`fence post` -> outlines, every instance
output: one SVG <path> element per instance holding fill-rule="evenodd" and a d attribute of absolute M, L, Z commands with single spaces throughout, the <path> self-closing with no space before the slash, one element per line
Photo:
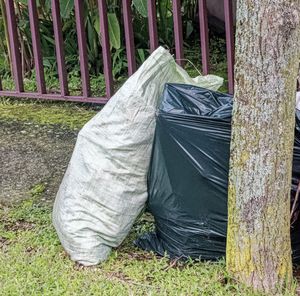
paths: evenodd
<path fill-rule="evenodd" d="M 38 15 L 37 11 L 36 0 L 29 0 L 28 3 L 29 16 L 31 33 L 32 37 L 32 44 L 36 74 L 36 79 L 38 92 L 42 94 L 46 93 L 46 89 L 44 73 L 42 57 L 41 50 L 40 37 L 38 19 Z"/>
<path fill-rule="evenodd" d="M 232 0 L 224 0 L 224 9 L 225 19 L 226 41 L 227 60 L 228 80 L 228 90 L 230 94 L 234 94 L 234 34 L 233 19 Z"/>
<path fill-rule="evenodd" d="M 123 12 L 125 34 L 125 38 L 126 48 L 128 67 L 128 73 L 130 77 L 136 70 L 135 48 L 134 41 L 133 27 L 132 20 L 131 4 L 131 0 L 122 0 Z"/>
<path fill-rule="evenodd" d="M 17 34 L 17 27 L 15 11 L 14 6 L 14 1 L 12 0 L 6 0 L 6 10 L 8 26 L 9 40 L 9 47 L 12 65 L 13 73 L 15 84 L 16 92 L 22 92 L 24 91 L 24 87 L 22 75 L 22 68 L 20 55 L 20 51 L 19 42 Z"/>
<path fill-rule="evenodd" d="M 148 25 L 149 31 L 150 47 L 150 51 L 153 52 L 158 46 L 158 38 L 157 25 L 156 6 L 156 0 L 149 0 L 147 1 L 148 15 Z"/>
<path fill-rule="evenodd" d="M 65 65 L 65 58 L 63 46 L 64 42 L 63 43 L 62 29 L 62 25 L 61 21 L 60 12 L 59 0 L 51 0 L 52 11 L 53 25 L 55 41 L 56 51 L 56 56 L 60 86 L 61 95 L 63 96 L 67 96 L 69 94 L 68 87 L 67 77 L 67 73 Z"/>
<path fill-rule="evenodd" d="M 88 66 L 87 47 L 87 43 L 85 30 L 84 23 L 84 4 L 82 0 L 75 0 L 74 3 L 75 10 L 76 24 L 77 35 L 79 54 L 80 67 L 82 87 L 82 93 L 84 97 L 89 97 L 90 95 L 90 83 Z"/>
<path fill-rule="evenodd" d="M 209 72 L 209 41 L 208 30 L 207 10 L 207 5 L 206 0 L 199 0 L 199 14 L 200 34 L 201 46 L 202 66 L 202 70 L 204 75 L 207 75 Z"/>
<path fill-rule="evenodd" d="M 182 66 L 184 65 L 184 60 L 183 62 L 184 57 L 183 48 L 183 37 L 182 26 L 181 7 L 181 1 L 179 0 L 173 0 L 172 3 L 173 7 L 173 11 L 174 31 L 175 43 L 176 55 L 177 63 Z"/>
<path fill-rule="evenodd" d="M 113 94 L 113 85 L 112 66 L 111 59 L 110 46 L 108 30 L 107 10 L 106 1 L 104 0 L 98 0 L 98 4 L 100 23 L 100 33 L 102 49 L 103 63 L 104 73 L 106 88 L 106 94 L 109 99 Z"/>

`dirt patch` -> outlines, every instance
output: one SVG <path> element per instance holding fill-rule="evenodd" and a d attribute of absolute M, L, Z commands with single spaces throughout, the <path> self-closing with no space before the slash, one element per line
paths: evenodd
<path fill-rule="evenodd" d="M 15 231 L 13 232 L 20 231 L 25 231 L 33 229 L 36 226 L 34 225 L 36 224 L 32 223 L 22 220 L 17 220 L 19 221 L 12 222 L 8 222 L 4 221 L 4 229 L 7 231 Z"/>
<path fill-rule="evenodd" d="M 72 153 L 77 136 L 77 132 L 69 130 L 60 126 L 39 125 L 32 123 L 27 123 L 15 121 L 7 122 L 0 120 L 0 204 L 10 204 L 28 197 L 28 193 L 33 186 L 40 183 L 44 183 L 46 188 L 42 198 L 49 201 L 54 199 L 58 188 Z"/>

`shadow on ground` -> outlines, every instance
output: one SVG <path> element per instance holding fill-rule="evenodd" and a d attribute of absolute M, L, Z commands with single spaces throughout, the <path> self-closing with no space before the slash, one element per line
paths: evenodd
<path fill-rule="evenodd" d="M 45 200 L 53 200 L 55 196 L 71 155 L 76 140 L 77 132 L 62 127 L 57 125 L 39 125 L 29 122 L 9 121 L 11 122 L 0 121 L 0 204 L 10 204 L 28 197 L 28 192 L 39 183 L 45 185 L 45 191 L 42 198 Z"/>

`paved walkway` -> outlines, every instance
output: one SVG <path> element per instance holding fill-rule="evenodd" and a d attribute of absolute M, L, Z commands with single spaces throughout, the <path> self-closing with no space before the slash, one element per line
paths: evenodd
<path fill-rule="evenodd" d="M 31 123 L 13 122 L 8 122 L 0 121 L 0 204 L 7 204 L 28 197 L 28 193 L 33 186 L 43 183 L 47 186 L 44 194 L 43 199 L 48 200 L 53 200 L 55 196 L 72 152 L 76 139 L 76 132 L 61 128 L 60 126 L 44 126 Z"/>

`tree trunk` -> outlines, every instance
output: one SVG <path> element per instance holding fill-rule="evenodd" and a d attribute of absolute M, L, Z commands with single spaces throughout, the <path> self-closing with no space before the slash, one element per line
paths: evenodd
<path fill-rule="evenodd" d="M 233 278 L 255 289 L 275 295 L 291 285 L 292 277 L 291 247 L 290 238 L 290 195 L 293 145 L 294 139 L 296 83 L 299 63 L 300 33 L 300 0 L 238 0 L 236 43 L 235 87 L 229 181 L 227 256 L 227 269 Z"/>

